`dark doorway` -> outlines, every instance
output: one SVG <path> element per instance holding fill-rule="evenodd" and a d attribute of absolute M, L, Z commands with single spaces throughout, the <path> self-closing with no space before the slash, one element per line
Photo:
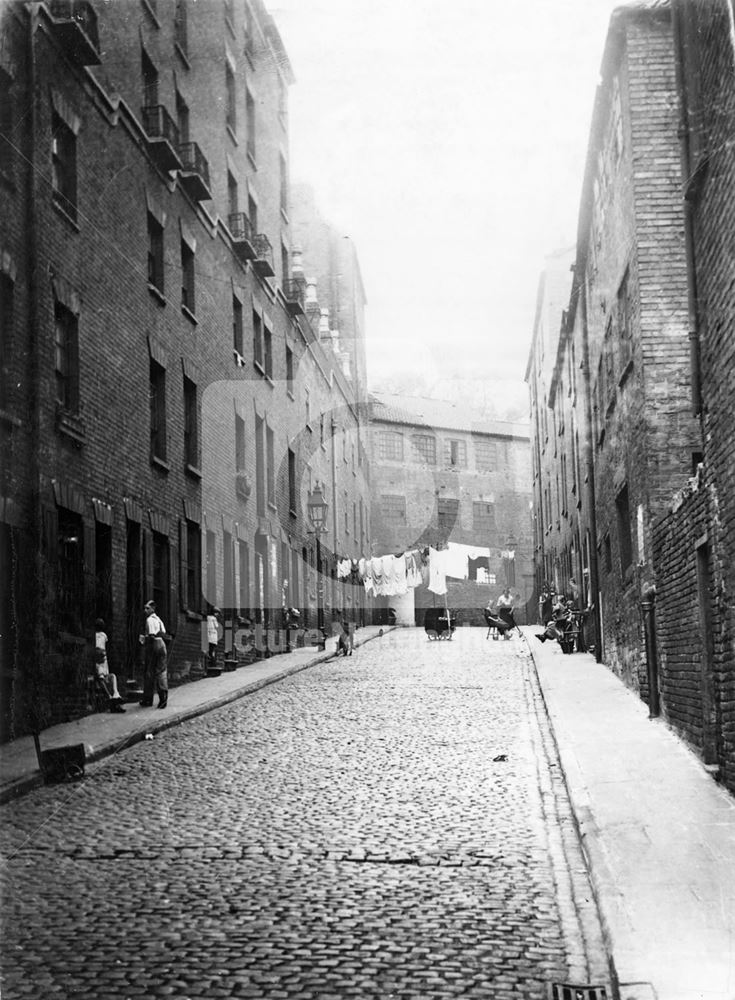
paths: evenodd
<path fill-rule="evenodd" d="M 141 527 L 137 522 L 127 521 L 126 553 L 126 637 L 125 664 L 127 677 L 131 678 L 135 675 L 141 649 L 138 637 L 142 630 L 143 582 L 141 541 Z"/>

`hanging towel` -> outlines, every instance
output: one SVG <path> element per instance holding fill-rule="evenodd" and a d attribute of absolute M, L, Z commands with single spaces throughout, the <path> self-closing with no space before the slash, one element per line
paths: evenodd
<path fill-rule="evenodd" d="M 432 592 L 438 595 L 442 595 L 447 592 L 446 581 L 446 558 L 447 550 L 439 551 L 429 547 L 429 582 L 428 589 Z"/>
<path fill-rule="evenodd" d="M 453 578 L 463 579 L 467 579 L 468 575 L 468 555 L 465 547 L 450 542 L 446 554 L 446 559 L 445 570 L 447 575 Z"/>
<path fill-rule="evenodd" d="M 405 595 L 408 591 L 406 561 L 404 555 L 394 559 L 393 571 L 394 581 L 394 595 L 399 596 Z"/>
<path fill-rule="evenodd" d="M 407 588 L 414 588 L 422 584 L 422 575 L 418 563 L 418 558 L 417 553 L 412 551 L 405 554 L 406 572 Z"/>

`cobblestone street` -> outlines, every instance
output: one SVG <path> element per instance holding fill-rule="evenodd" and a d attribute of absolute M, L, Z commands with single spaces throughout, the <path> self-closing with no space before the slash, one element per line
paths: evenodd
<path fill-rule="evenodd" d="M 486 642 L 484 629 L 461 629 L 452 642 L 429 642 L 421 630 L 399 630 L 365 645 L 351 658 L 326 662 L 157 736 L 89 769 L 81 785 L 42 788 L 3 808 L 3 998 L 175 997 L 179 1000 L 221 997 L 285 998 L 546 998 L 549 982 L 607 982 L 607 968 L 595 908 L 532 664 L 523 640 Z"/>

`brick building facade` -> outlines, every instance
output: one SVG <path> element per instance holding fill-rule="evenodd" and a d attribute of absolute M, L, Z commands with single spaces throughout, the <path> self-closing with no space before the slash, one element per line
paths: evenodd
<path fill-rule="evenodd" d="M 318 589 L 314 537 L 305 506 L 309 490 L 322 482 L 332 509 L 323 542 L 326 618 L 349 597 L 334 579 L 334 554 L 357 549 L 351 510 L 368 492 L 366 452 L 355 385 L 306 315 L 304 278 L 292 267 L 289 210 L 287 103 L 290 67 L 274 23 L 259 0 L 143 0 L 137 5 L 71 1 L 45 4 L 5 3 L 0 12 L 0 212 L 6 222 L 0 242 L 0 276 L 2 481 L 0 485 L 0 543 L 3 558 L 2 665 L 3 738 L 85 712 L 94 618 L 106 620 L 113 667 L 124 681 L 140 675 L 141 608 L 153 595 L 169 633 L 169 671 L 174 684 L 202 675 L 202 618 L 209 604 L 223 609 L 231 644 L 239 618 L 262 627 L 261 653 L 278 647 L 283 605 L 299 607 L 307 624 L 315 624 Z M 247 629 L 240 634 L 242 655 L 251 646 Z"/>
<path fill-rule="evenodd" d="M 533 594 L 532 539 L 530 517 L 530 463 L 527 424 L 485 420 L 468 406 L 434 400 L 371 393 L 371 423 L 372 555 L 394 554 L 414 547 L 441 546 L 451 542 L 491 549 L 487 574 L 468 584 L 448 579 L 450 605 L 457 610 L 462 620 L 482 620 L 478 613 L 509 584 L 516 598 L 516 607 L 524 609 Z M 432 594 L 422 587 L 415 592 L 418 624 L 422 623 L 421 609 L 435 602 Z"/>
<path fill-rule="evenodd" d="M 656 630 L 661 710 L 669 722 L 683 735 L 730 789 L 735 791 L 735 549 L 735 462 L 732 451 L 735 429 L 732 405 L 733 373 L 735 369 L 735 162 L 731 151 L 735 114 L 735 12 L 729 0 L 678 2 L 674 3 L 674 36 L 677 49 L 681 152 L 680 190 L 683 195 L 688 273 L 688 326 L 691 345 L 690 398 L 701 427 L 701 452 L 695 475 L 670 497 L 667 510 L 654 527 L 652 542 L 656 584 Z"/>
<path fill-rule="evenodd" d="M 732 608 L 730 570 L 733 556 L 727 511 L 733 469 L 731 411 L 726 390 L 733 370 L 732 325 L 735 312 L 731 253 L 735 180 L 728 143 L 735 122 L 733 12 L 729 0 L 672 4 L 653 1 L 618 7 L 611 17 L 595 104 L 580 210 L 576 253 L 569 302 L 558 312 L 553 373 L 541 358 L 539 332 L 535 330 L 528 371 L 532 407 L 537 569 L 548 577 L 557 558 L 567 571 L 582 571 L 597 655 L 670 722 L 734 788 Z"/>

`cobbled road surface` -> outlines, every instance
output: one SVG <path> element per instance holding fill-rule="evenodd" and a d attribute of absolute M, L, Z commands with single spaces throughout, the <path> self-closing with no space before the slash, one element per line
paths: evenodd
<path fill-rule="evenodd" d="M 325 662 L 137 745 L 93 767 L 80 785 L 41 788 L 4 807 L 0 833 L 3 856 L 3 1000 L 61 998 L 261 998 L 291 1000 L 361 998 L 546 998 L 550 983 L 605 981 L 606 959 L 585 869 L 526 641 L 487 641 L 482 629 L 459 629 L 453 641 L 429 642 L 423 631 L 405 628 L 374 640 L 346 659 Z"/>

